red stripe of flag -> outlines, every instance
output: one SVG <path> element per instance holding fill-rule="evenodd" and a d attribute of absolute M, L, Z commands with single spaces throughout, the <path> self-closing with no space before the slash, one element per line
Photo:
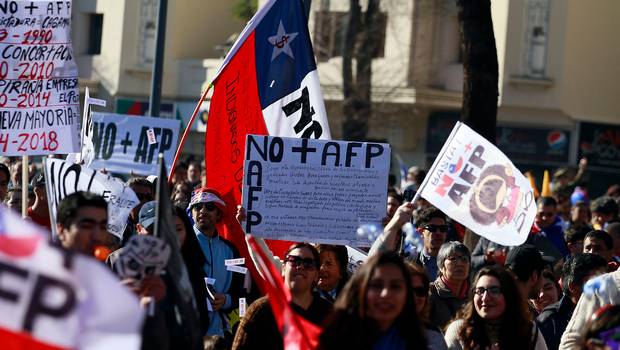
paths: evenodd
<path fill-rule="evenodd" d="M 0 342 L 2 349 L 9 350 L 66 350 L 70 348 L 60 347 L 48 344 L 42 342 L 37 340 L 27 333 L 15 332 L 6 329 L 0 328 Z"/>

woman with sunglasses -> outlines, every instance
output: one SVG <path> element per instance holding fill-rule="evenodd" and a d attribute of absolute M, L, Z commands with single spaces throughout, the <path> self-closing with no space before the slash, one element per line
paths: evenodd
<path fill-rule="evenodd" d="M 399 256 L 392 252 L 382 252 L 370 257 L 351 278 L 338 297 L 334 306 L 334 312 L 327 322 L 319 340 L 319 349 L 331 350 L 352 349 L 373 349 L 377 350 L 388 349 L 400 350 L 409 349 L 422 349 L 426 347 L 426 341 L 415 306 L 410 275 L 406 265 Z"/>
<path fill-rule="evenodd" d="M 282 274 L 284 278 L 284 284 L 290 291 L 292 298 L 292 309 L 307 320 L 318 325 L 323 321 L 331 310 L 331 304 L 314 292 L 318 279 L 320 260 L 318 251 L 308 243 L 296 243 L 290 247 L 286 254 L 282 268 Z M 283 338 L 279 331 L 266 295 L 252 303 L 241 321 L 234 340 L 232 349 L 283 349 Z"/>
<path fill-rule="evenodd" d="M 467 301 L 469 288 L 468 282 L 471 259 L 469 250 L 463 243 L 452 241 L 442 245 L 437 255 L 437 266 L 439 270 L 438 277 L 430 286 L 430 291 L 429 304 L 431 305 L 429 318 L 431 323 L 440 328 L 444 328 L 448 323 L 457 313 Z"/>
<path fill-rule="evenodd" d="M 528 349 L 541 350 L 547 349 L 544 339 L 531 319 L 525 300 L 519 291 L 512 275 L 499 266 L 483 267 L 474 280 L 471 296 L 466 306 L 459 314 L 456 320 L 451 323 L 446 330 L 445 340 L 450 350 L 488 349 L 515 350 L 524 350 Z"/>
<path fill-rule="evenodd" d="M 427 338 L 429 350 L 443 350 L 447 349 L 443 334 L 440 329 L 429 322 L 430 305 L 428 301 L 430 282 L 428 277 L 422 267 L 408 261 L 407 266 L 411 275 L 411 280 L 416 309 Z"/>

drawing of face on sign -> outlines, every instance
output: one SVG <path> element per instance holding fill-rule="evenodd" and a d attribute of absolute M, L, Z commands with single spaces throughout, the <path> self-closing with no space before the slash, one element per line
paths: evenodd
<path fill-rule="evenodd" d="M 148 275 L 160 275 L 169 260 L 171 253 L 171 247 L 165 242 L 157 237 L 145 235 L 135 235 L 127 243 L 120 255 L 118 265 L 119 275 L 123 278 L 132 278 L 137 280 L 141 280 Z"/>
<path fill-rule="evenodd" d="M 470 200 L 470 211 L 473 218 L 476 222 L 485 225 L 491 225 L 493 222 L 501 227 L 513 219 L 522 195 L 519 188 L 516 184 L 511 165 L 510 164 L 504 165 L 495 164 L 487 167 L 483 170 L 474 187 L 474 191 Z"/>

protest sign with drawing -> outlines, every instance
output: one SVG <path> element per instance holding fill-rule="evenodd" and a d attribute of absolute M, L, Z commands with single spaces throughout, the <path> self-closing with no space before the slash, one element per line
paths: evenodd
<path fill-rule="evenodd" d="M 6 208 L 0 205 L 0 272 L 3 281 L 0 296 L 0 343 L 4 349 L 139 349 L 141 342 L 141 330 L 143 315 L 136 296 L 118 283 L 118 279 L 102 264 L 91 258 L 67 251 L 49 242 L 47 233 L 37 226 L 23 220 Z"/>
<path fill-rule="evenodd" d="M 261 237 L 273 239 L 349 245 L 369 245 L 367 239 L 356 235 L 357 226 L 368 223 L 380 223 L 386 212 L 386 188 L 390 157 L 390 148 L 388 144 L 303 139 L 248 135 L 246 140 L 246 156 L 243 181 L 243 203 L 247 211 L 246 232 Z"/>
<path fill-rule="evenodd" d="M 71 25 L 72 1 L 5 1 L 0 8 L 0 15 L 3 19 L 0 23 L 0 49 L 4 58 L 0 63 L 0 153 L 11 156 L 51 154 L 79 152 L 80 148 L 79 137 L 80 125 L 78 93 L 78 77 L 77 66 L 74 60 L 70 33 Z"/>
<path fill-rule="evenodd" d="M 132 171 L 137 174 L 148 175 L 157 174 L 157 155 L 162 152 L 167 164 L 171 164 L 176 148 L 178 137 L 180 120 L 170 119 L 102 113 L 92 113 L 94 150 L 91 168 L 96 169 L 105 169 L 112 172 L 125 173 Z M 154 139 L 149 141 L 149 133 Z"/>
<path fill-rule="evenodd" d="M 77 164 L 58 159 L 44 158 L 44 170 L 52 230 L 55 238 L 56 216 L 59 203 L 66 195 L 79 191 L 91 192 L 102 196 L 108 203 L 108 231 L 122 240 L 124 231 L 130 211 L 139 203 L 137 196 L 127 185 L 118 179 L 111 176 Z"/>
<path fill-rule="evenodd" d="M 496 243 L 508 246 L 520 245 L 526 240 L 532 226 L 536 213 L 536 206 L 533 191 L 529 182 L 503 153 L 492 144 L 461 122 L 458 121 L 428 173 L 418 192 L 424 198 L 455 220 L 469 228 L 476 233 Z"/>

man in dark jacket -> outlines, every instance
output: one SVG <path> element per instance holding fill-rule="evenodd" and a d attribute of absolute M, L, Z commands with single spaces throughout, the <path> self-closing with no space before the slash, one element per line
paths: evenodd
<path fill-rule="evenodd" d="M 567 325 L 570 320 L 576 304 L 582 292 L 582 287 L 590 278 L 606 272 L 607 262 L 601 257 L 597 255 L 585 253 L 581 253 L 574 256 L 564 264 L 562 273 L 563 289 L 563 295 L 560 301 L 545 308 L 537 318 L 536 321 L 549 350 L 558 350 L 561 337 Z"/>

